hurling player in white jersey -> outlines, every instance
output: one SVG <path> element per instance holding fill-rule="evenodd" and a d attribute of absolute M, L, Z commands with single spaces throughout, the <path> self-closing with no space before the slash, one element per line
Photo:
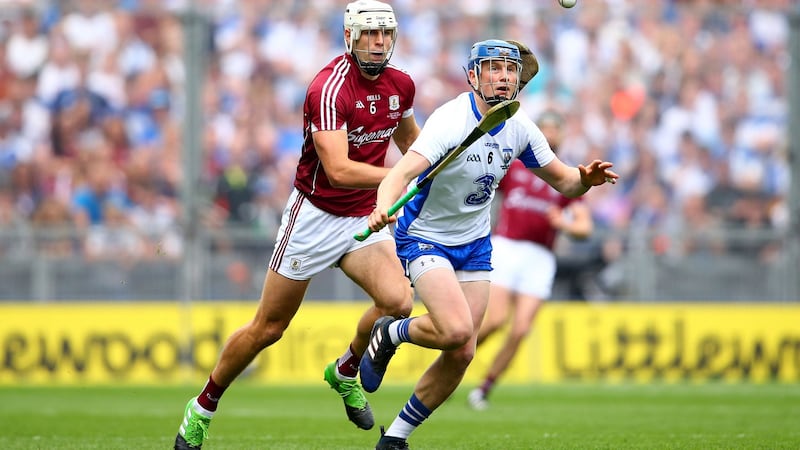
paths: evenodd
<path fill-rule="evenodd" d="M 573 239 L 586 239 L 592 234 L 594 223 L 589 206 L 579 198 L 566 198 L 524 167 L 520 161 L 515 161 L 498 187 L 502 201 L 497 212 L 497 220 L 492 236 L 492 262 L 493 266 L 489 305 L 476 341 L 479 347 L 490 336 L 507 324 L 501 345 L 492 358 L 481 385 L 468 393 L 468 404 L 478 411 L 489 407 L 488 396 L 512 362 L 525 337 L 529 334 L 535 317 L 543 304 L 550 297 L 557 270 L 555 247 L 557 235 L 563 234 Z M 563 117 L 559 114 L 548 110 L 538 118 L 537 123 L 554 151 L 558 151 L 563 132 Z"/>
<path fill-rule="evenodd" d="M 487 40 L 473 44 L 466 70 L 471 92 L 465 92 L 438 108 L 427 120 L 419 136 L 407 152 L 389 172 L 378 188 L 377 205 L 369 217 L 369 230 L 378 231 L 396 221 L 395 236 L 397 251 L 418 296 L 427 308 L 428 314 L 402 319 L 383 317 L 376 322 L 370 340 L 370 347 L 361 362 L 361 384 L 368 393 L 378 388 L 395 347 L 404 342 L 441 350 L 440 355 L 421 377 L 408 401 L 378 442 L 377 449 L 408 448 L 406 438 L 455 391 L 474 355 L 477 335 L 488 303 L 491 271 L 490 206 L 495 190 L 514 159 L 518 159 L 530 170 L 564 195 L 577 198 L 594 186 L 616 181 L 618 175 L 611 170 L 612 163 L 598 160 L 576 167 L 568 166 L 556 157 L 542 133 L 522 109 L 470 146 L 405 205 L 401 217 L 388 216 L 389 209 L 402 195 L 411 182 L 424 176 L 447 152 L 460 144 L 491 106 L 517 95 L 522 67 L 519 48 L 507 41 Z"/>
<path fill-rule="evenodd" d="M 373 299 L 375 303 L 361 317 L 352 341 L 339 358 L 326 366 L 322 377 L 344 404 L 348 419 L 361 429 L 371 429 L 374 424 L 373 415 L 356 376 L 374 321 L 383 316 L 408 317 L 414 304 L 412 290 L 395 253 L 395 244 L 389 232 L 375 233 L 362 242 L 352 240 L 353 234 L 363 230 L 376 199 L 376 188 L 388 171 L 384 164 L 391 139 L 404 154 L 420 132 L 413 113 L 414 83 L 408 74 L 388 64 L 394 48 L 397 32 L 397 22 L 391 5 L 374 0 L 358 0 L 347 5 L 344 16 L 344 36 L 346 51 L 321 69 L 308 88 L 304 105 L 304 142 L 295 178 L 294 189 L 285 208 L 274 251 L 270 259 L 256 316 L 229 337 L 202 391 L 188 402 L 175 442 L 175 449 L 200 449 L 207 435 L 211 419 L 225 390 L 262 350 L 279 340 L 299 308 L 312 277 L 331 267 L 338 267 Z M 276 403 L 265 407 L 280 409 L 281 405 Z"/>

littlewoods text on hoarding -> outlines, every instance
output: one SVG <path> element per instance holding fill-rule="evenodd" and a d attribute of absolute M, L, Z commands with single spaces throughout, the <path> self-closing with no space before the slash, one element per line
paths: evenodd
<path fill-rule="evenodd" d="M 548 304 L 536 322 L 536 329 L 507 376 L 509 382 L 540 382 L 572 380 L 668 380 L 800 381 L 800 330 L 795 325 L 800 317 L 800 307 L 764 306 L 750 308 L 709 305 L 611 305 L 600 308 L 577 304 Z M 47 308 L 18 305 L 1 307 L 5 319 L 0 326 L 0 384 L 29 383 L 117 382 L 179 382 L 206 376 L 214 365 L 219 350 L 230 333 L 252 317 L 253 303 L 229 308 L 229 304 L 193 306 L 188 334 L 181 326 L 181 313 L 177 304 L 146 304 L 136 305 L 53 305 Z M 312 303 L 303 307 L 282 341 L 261 354 L 246 376 L 265 382 L 318 382 L 320 368 L 347 345 L 364 304 Z M 388 376 L 395 382 L 413 382 L 437 353 L 409 346 L 400 348 Z M 484 367 L 498 342 L 490 342 L 478 352 L 472 367 Z"/>

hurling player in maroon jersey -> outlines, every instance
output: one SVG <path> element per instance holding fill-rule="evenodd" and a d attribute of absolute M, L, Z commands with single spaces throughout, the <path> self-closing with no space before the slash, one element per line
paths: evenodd
<path fill-rule="evenodd" d="M 473 409 L 482 410 L 488 407 L 488 394 L 511 363 L 520 345 L 531 329 L 535 317 L 544 301 L 550 297 L 556 272 L 556 257 L 553 251 L 558 232 L 576 239 L 585 239 L 591 234 L 594 225 L 589 207 L 579 198 L 568 198 L 561 194 L 516 161 L 498 188 L 503 195 L 493 236 L 492 275 L 489 306 L 478 336 L 478 345 L 505 324 L 509 326 L 501 346 L 491 361 L 488 371 L 481 385 L 470 392 L 468 402 Z M 542 114 L 537 123 L 552 149 L 556 152 L 562 139 L 563 118 L 551 110 Z"/>
<path fill-rule="evenodd" d="M 396 254 L 394 240 L 389 232 L 375 233 L 361 243 L 352 237 L 367 227 L 367 218 L 375 206 L 377 187 L 388 171 L 384 164 L 391 139 L 403 154 L 420 133 L 413 112 L 415 85 L 407 73 L 389 65 L 397 35 L 397 22 L 391 5 L 374 0 L 360 0 L 348 4 L 344 16 L 345 53 L 335 58 L 318 73 L 309 86 L 304 105 L 304 142 L 292 192 L 286 206 L 266 275 L 259 305 L 254 318 L 229 337 L 203 390 L 188 402 L 175 444 L 175 449 L 199 449 L 207 436 L 210 420 L 224 391 L 262 350 L 279 340 L 300 306 L 312 277 L 331 267 L 338 267 L 375 301 L 362 317 L 350 345 L 337 360 L 326 366 L 323 377 L 343 401 L 348 418 L 360 428 L 369 430 L 374 424 L 373 415 L 356 377 L 361 357 L 366 348 L 373 323 L 381 316 L 407 317 L 412 310 L 413 292 Z"/>

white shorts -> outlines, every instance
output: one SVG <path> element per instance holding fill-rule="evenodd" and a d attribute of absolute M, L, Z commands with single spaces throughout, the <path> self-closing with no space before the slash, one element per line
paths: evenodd
<path fill-rule="evenodd" d="M 308 280 L 325 269 L 337 266 L 341 258 L 348 253 L 384 240 L 394 240 L 388 227 L 372 234 L 363 241 L 356 240 L 353 236 L 367 229 L 367 217 L 345 217 L 333 215 L 318 208 L 295 189 L 291 194 L 284 210 L 273 253 L 269 263 L 269 268 L 288 278 L 295 280 Z"/>
<path fill-rule="evenodd" d="M 512 291 L 533 296 L 545 300 L 551 296 L 556 271 L 556 259 L 554 254 L 548 249 L 538 244 L 528 241 L 518 241 L 499 236 L 492 236 L 492 243 L 493 247 L 491 281 Z"/>
<path fill-rule="evenodd" d="M 490 271 L 472 271 L 454 270 L 452 263 L 445 257 L 438 255 L 433 255 L 429 256 L 423 256 L 411 261 L 407 265 L 407 274 L 413 286 L 420 276 L 432 269 L 439 268 L 445 268 L 451 271 L 454 271 L 459 282 L 486 281 L 491 281 Z"/>

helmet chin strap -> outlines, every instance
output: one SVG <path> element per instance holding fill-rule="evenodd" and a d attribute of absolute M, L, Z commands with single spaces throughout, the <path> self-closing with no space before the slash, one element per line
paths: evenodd
<path fill-rule="evenodd" d="M 387 56 L 386 52 L 384 52 L 384 58 L 383 62 L 379 63 L 363 61 L 359 58 L 355 49 L 351 53 L 351 54 L 358 64 L 362 71 L 371 76 L 379 75 L 385 68 L 388 65 L 389 59 Z"/>
<path fill-rule="evenodd" d="M 497 105 L 503 101 L 508 100 L 504 97 L 496 96 L 492 97 L 488 97 L 482 96 L 482 97 L 487 104 L 491 106 Z"/>
<path fill-rule="evenodd" d="M 483 93 L 482 89 L 478 89 L 478 93 L 485 102 L 491 106 L 501 103 L 503 101 L 507 100 L 507 98 L 501 95 L 497 95 L 487 96 Z M 495 90 L 492 83 L 489 84 L 492 85 L 492 93 L 495 94 Z M 513 97 L 510 98 L 513 99 Z"/>

